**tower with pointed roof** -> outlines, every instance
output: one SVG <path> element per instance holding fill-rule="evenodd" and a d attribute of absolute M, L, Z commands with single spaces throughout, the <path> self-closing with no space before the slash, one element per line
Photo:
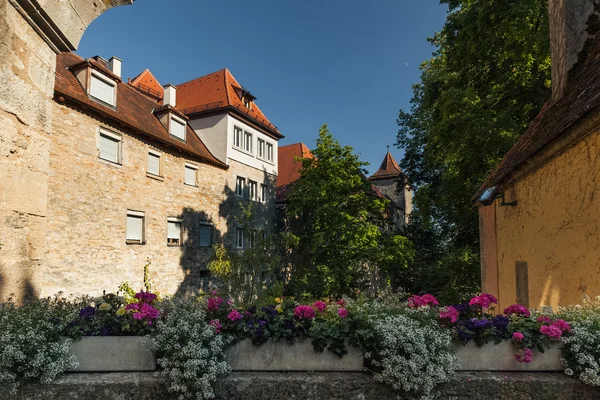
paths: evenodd
<path fill-rule="evenodd" d="M 390 206 L 396 231 L 408 222 L 408 217 L 412 211 L 412 192 L 407 182 L 406 177 L 396 161 L 391 154 L 388 145 L 388 150 L 379 168 L 369 179 L 391 202 Z"/>

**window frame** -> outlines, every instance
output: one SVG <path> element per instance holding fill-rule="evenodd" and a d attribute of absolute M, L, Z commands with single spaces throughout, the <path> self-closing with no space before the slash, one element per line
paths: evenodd
<path fill-rule="evenodd" d="M 274 163 L 274 147 L 273 143 L 267 141 L 265 145 L 266 153 L 266 155 L 265 160 L 271 163 Z"/>
<path fill-rule="evenodd" d="M 184 185 L 192 187 L 198 187 L 198 165 L 189 163 L 185 163 L 184 166 Z M 194 184 L 192 185 L 188 183 L 187 182 L 187 175 L 186 173 L 188 169 L 190 169 L 194 170 Z"/>
<path fill-rule="evenodd" d="M 242 150 L 243 146 L 243 141 L 244 137 L 243 134 L 244 130 L 235 124 L 233 130 L 234 133 L 232 147 L 238 149 Z M 235 140 L 239 138 L 239 140 L 240 141 Z M 239 137 L 238 136 L 239 133 Z"/>
<path fill-rule="evenodd" d="M 167 220 L 167 246 L 170 247 L 182 247 L 183 243 L 183 220 L 179 218 L 175 217 L 168 217 Z M 170 240 L 175 238 L 170 238 L 169 235 L 169 223 L 176 224 L 180 225 L 179 226 L 179 238 L 175 239 L 179 242 L 175 243 L 170 243 Z"/>
<path fill-rule="evenodd" d="M 109 107 L 116 108 L 117 96 L 117 82 L 108 77 L 101 73 L 93 69 L 90 69 L 91 73 L 90 75 L 90 79 L 88 95 L 91 99 L 101 104 L 109 106 Z M 112 103 L 108 103 L 101 99 L 92 95 L 92 87 L 94 82 L 94 78 L 95 78 L 112 87 L 113 91 L 113 96 Z"/>
<path fill-rule="evenodd" d="M 266 156 L 266 142 L 265 140 L 261 138 L 257 138 L 257 158 L 264 159 L 262 160 L 266 159 L 265 154 Z"/>
<path fill-rule="evenodd" d="M 126 216 L 125 234 L 126 244 L 129 245 L 146 245 L 146 235 L 145 233 L 146 229 L 146 225 L 145 212 L 127 209 Z M 137 218 L 141 218 L 141 228 L 140 239 L 132 239 L 128 238 L 128 223 L 130 217 Z"/>
<path fill-rule="evenodd" d="M 243 198 L 246 185 L 246 177 L 236 176 L 236 182 L 235 193 L 237 197 Z M 242 182 L 241 186 L 240 182 Z"/>
<path fill-rule="evenodd" d="M 187 122 L 184 120 L 172 114 L 169 114 L 169 135 L 181 141 L 186 142 L 187 138 Z M 183 125 L 183 138 L 173 134 L 173 121 L 182 125 Z"/>
<path fill-rule="evenodd" d="M 258 186 L 257 182 L 252 180 L 248 180 L 248 198 L 251 200 L 258 201 Z"/>
<path fill-rule="evenodd" d="M 244 130 L 243 133 L 242 149 L 243 151 L 249 154 L 253 154 L 253 133 L 246 130 Z"/>
<path fill-rule="evenodd" d="M 98 159 L 109 163 L 113 165 L 122 165 L 122 156 L 123 136 L 119 134 L 113 132 L 102 127 L 98 128 L 98 143 L 97 147 L 98 151 Z M 102 137 L 117 142 L 117 150 L 116 154 L 117 160 L 115 161 L 102 157 L 101 151 L 101 147 Z"/>
<path fill-rule="evenodd" d="M 200 221 L 199 223 L 198 236 L 198 243 L 199 247 L 204 248 L 208 248 L 212 247 L 213 241 L 213 224 L 207 221 Z M 202 245 L 202 237 L 201 232 L 202 228 L 208 228 L 209 230 L 209 244 L 207 245 Z"/>
<path fill-rule="evenodd" d="M 243 249 L 244 247 L 244 232 L 243 228 L 237 227 L 236 230 L 235 235 L 236 233 L 235 240 L 235 245 L 236 249 Z"/>
<path fill-rule="evenodd" d="M 155 178 L 163 178 L 163 153 L 157 150 L 152 149 L 148 149 L 147 154 L 147 163 L 146 174 L 148 177 Z M 155 174 L 149 171 L 149 165 L 150 157 L 151 155 L 157 157 L 158 157 L 158 174 Z"/>
<path fill-rule="evenodd" d="M 261 203 L 267 203 L 268 191 L 268 185 L 261 183 L 260 188 L 261 190 L 259 199 Z"/>

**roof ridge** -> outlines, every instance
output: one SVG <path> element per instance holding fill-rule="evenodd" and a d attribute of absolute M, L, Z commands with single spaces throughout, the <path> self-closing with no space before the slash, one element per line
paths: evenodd
<path fill-rule="evenodd" d="M 231 105 L 231 101 L 229 93 L 228 82 L 228 74 L 231 74 L 227 68 L 226 66 L 223 70 L 224 72 L 224 76 L 225 90 L 227 102 L 228 105 Z"/>
<path fill-rule="evenodd" d="M 148 68 L 146 68 L 146 69 L 136 76 L 131 82 L 132 85 L 138 82 L 135 82 L 139 80 L 140 80 L 142 76 L 143 75 L 148 72 L 150 72 Z"/>

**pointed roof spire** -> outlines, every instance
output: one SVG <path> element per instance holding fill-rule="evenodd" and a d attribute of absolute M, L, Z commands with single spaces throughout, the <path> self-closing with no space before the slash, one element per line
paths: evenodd
<path fill-rule="evenodd" d="M 369 179 L 383 179 L 397 177 L 403 175 L 403 173 L 399 166 L 391 154 L 389 150 L 389 145 L 388 150 L 380 166 L 378 171 L 373 174 Z"/>

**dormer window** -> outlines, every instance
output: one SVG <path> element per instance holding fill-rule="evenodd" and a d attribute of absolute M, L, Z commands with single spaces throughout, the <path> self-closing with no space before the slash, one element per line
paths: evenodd
<path fill-rule="evenodd" d="M 250 110 L 252 109 L 252 102 L 249 98 L 245 97 L 242 98 L 242 99 L 244 106 Z"/>
<path fill-rule="evenodd" d="M 116 106 L 116 82 L 98 72 L 94 70 L 91 70 L 91 77 L 89 95 L 93 98 L 101 102 L 114 107 Z"/>
<path fill-rule="evenodd" d="M 186 129 L 187 123 L 183 120 L 171 114 L 170 118 L 169 129 L 169 133 L 173 136 L 185 142 L 186 140 Z"/>

